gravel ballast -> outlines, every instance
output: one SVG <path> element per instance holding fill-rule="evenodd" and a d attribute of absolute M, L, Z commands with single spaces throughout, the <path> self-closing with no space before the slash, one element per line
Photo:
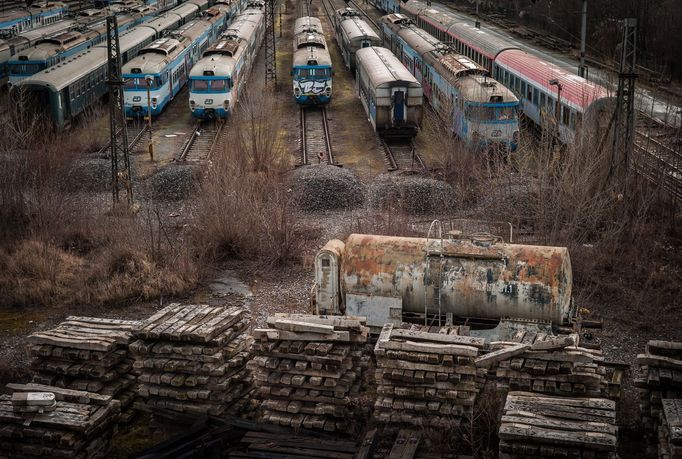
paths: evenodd
<path fill-rule="evenodd" d="M 296 205 L 303 211 L 310 212 L 343 209 L 352 209 L 363 205 L 365 198 L 365 188 L 355 174 L 349 170 L 334 166 L 324 165 L 303 166 L 294 172 L 291 178 L 291 186 Z"/>
<path fill-rule="evenodd" d="M 453 211 L 456 203 L 456 195 L 454 189 L 448 184 L 442 181 L 424 177 L 392 174 L 382 174 L 375 179 L 370 188 L 370 204 L 372 208 L 383 210 L 399 210 L 406 213 L 419 215 L 430 214 L 441 214 Z"/>

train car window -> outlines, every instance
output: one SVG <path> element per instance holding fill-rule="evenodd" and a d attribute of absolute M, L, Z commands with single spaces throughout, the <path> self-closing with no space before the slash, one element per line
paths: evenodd
<path fill-rule="evenodd" d="M 521 87 L 520 94 L 525 95 L 526 93 L 527 86 L 525 81 L 521 81 Z"/>
<path fill-rule="evenodd" d="M 135 78 L 130 78 L 125 80 L 125 85 L 124 87 L 128 89 L 133 89 L 137 87 L 137 79 Z"/>
<path fill-rule="evenodd" d="M 497 109 L 497 119 L 502 121 L 507 120 L 512 120 L 516 118 L 516 107 L 501 107 Z"/>
<path fill-rule="evenodd" d="M 568 127 L 569 123 L 570 114 L 570 110 L 567 106 L 563 105 L 562 108 L 562 124 L 567 125 Z"/>
<path fill-rule="evenodd" d="M 533 104 L 537 106 L 538 106 L 539 98 L 539 92 L 537 88 L 533 88 Z"/>
<path fill-rule="evenodd" d="M 544 93 L 540 93 L 539 106 L 541 107 L 545 106 L 545 95 Z"/>
<path fill-rule="evenodd" d="M 576 126 L 576 113 L 574 110 L 570 110 L 569 123 L 569 127 L 574 130 Z"/>

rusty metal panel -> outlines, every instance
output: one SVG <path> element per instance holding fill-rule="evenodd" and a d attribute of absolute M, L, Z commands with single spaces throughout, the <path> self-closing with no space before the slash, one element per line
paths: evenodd
<path fill-rule="evenodd" d="M 347 239 L 341 265 L 341 289 L 346 294 L 394 297 L 401 297 L 404 312 L 424 313 L 425 306 L 432 310 L 437 307 L 436 291 L 441 295 L 441 311 L 461 317 L 498 318 L 508 317 L 551 321 L 559 324 L 568 322 L 571 306 L 572 272 L 567 248 L 506 244 L 484 238 L 476 239 L 456 239 L 430 240 L 430 260 L 426 255 L 426 239 L 353 234 Z M 434 270 L 434 256 L 443 268 Z M 431 268 L 425 269 L 430 262 Z"/>
<path fill-rule="evenodd" d="M 390 323 L 399 326 L 402 322 L 402 297 L 396 297 L 377 296 L 358 294 L 352 294 L 348 293 L 345 298 L 347 315 L 355 316 L 366 317 L 368 326 L 373 327 L 383 327 L 384 324 Z"/>

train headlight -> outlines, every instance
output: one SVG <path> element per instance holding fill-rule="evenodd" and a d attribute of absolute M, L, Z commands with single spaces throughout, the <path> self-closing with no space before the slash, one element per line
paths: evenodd
<path fill-rule="evenodd" d="M 519 131 L 514 131 L 513 134 L 512 139 L 514 143 L 518 143 L 519 141 L 520 136 Z"/>
<path fill-rule="evenodd" d="M 190 100 L 190 110 L 193 111 L 195 110 L 196 104 L 194 100 Z"/>
<path fill-rule="evenodd" d="M 151 99 L 151 102 L 152 108 L 156 108 L 157 106 L 157 98 L 155 97 Z"/>
<path fill-rule="evenodd" d="M 230 105 L 230 101 L 228 100 L 224 100 L 223 105 L 225 110 L 228 110 Z"/>
<path fill-rule="evenodd" d="M 332 95 L 331 94 L 331 86 L 330 88 L 329 86 L 325 88 L 325 94 L 328 96 Z"/>
<path fill-rule="evenodd" d="M 294 92 L 295 96 L 300 96 L 301 92 L 299 88 L 297 86 L 295 89 L 294 87 Z"/>

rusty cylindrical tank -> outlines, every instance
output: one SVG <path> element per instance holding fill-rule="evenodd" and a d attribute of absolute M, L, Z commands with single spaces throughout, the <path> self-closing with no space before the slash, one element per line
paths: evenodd
<path fill-rule="evenodd" d="M 566 324 L 571 312 L 572 269 L 567 248 L 510 244 L 499 242 L 489 236 L 464 238 L 430 239 L 423 238 L 412 238 L 354 234 L 349 236 L 343 247 L 339 280 L 342 298 L 371 297 L 392 297 L 402 301 L 402 312 L 422 314 L 427 306 L 429 312 L 451 313 L 457 317 L 496 319 L 508 317 L 551 321 L 557 324 Z"/>

